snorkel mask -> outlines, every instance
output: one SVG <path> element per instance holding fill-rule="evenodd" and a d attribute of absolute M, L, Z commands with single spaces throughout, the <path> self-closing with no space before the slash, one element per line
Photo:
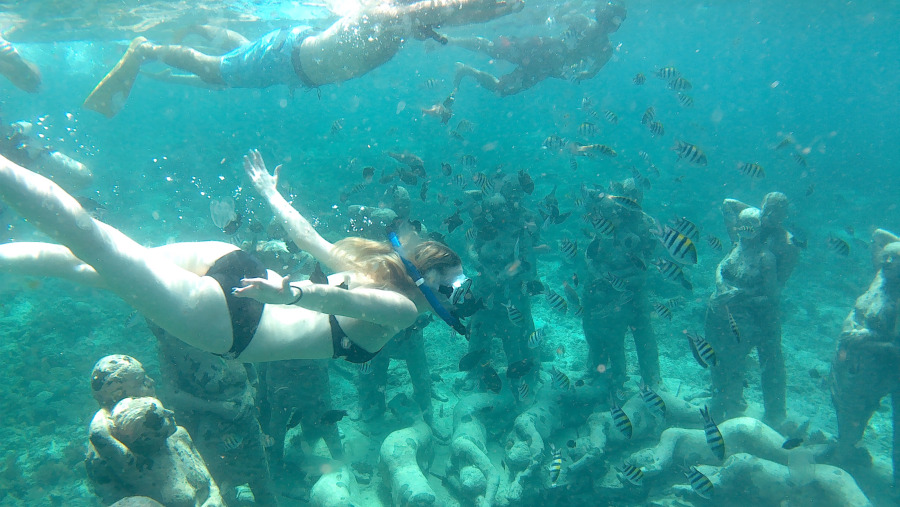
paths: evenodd
<path fill-rule="evenodd" d="M 392 231 L 388 233 L 388 238 L 394 250 L 398 254 L 408 273 L 431 306 L 435 313 L 458 333 L 468 338 L 467 329 L 458 318 L 440 302 L 432 290 L 426 285 L 423 277 L 416 266 L 405 257 L 397 234 Z M 448 297 L 452 303 L 455 295 L 457 301 L 462 301 L 471 286 L 471 281 L 462 275 L 448 286 L 442 285 L 438 290 L 443 294 L 450 292 Z"/>
<path fill-rule="evenodd" d="M 438 292 L 448 298 L 452 305 L 456 305 L 464 301 L 471 289 L 472 283 L 472 279 L 467 278 L 464 274 L 460 274 L 457 278 L 450 282 L 450 285 L 439 285 Z"/>

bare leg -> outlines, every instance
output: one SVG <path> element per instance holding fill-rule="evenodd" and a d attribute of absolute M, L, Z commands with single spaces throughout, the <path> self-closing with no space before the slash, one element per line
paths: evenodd
<path fill-rule="evenodd" d="M 163 69 L 162 71 L 154 72 L 141 71 L 140 74 L 155 80 L 168 83 L 186 86 L 191 86 L 199 88 L 212 89 L 224 89 L 224 86 L 211 84 L 204 81 L 198 76 L 191 74 L 181 74 L 173 73 L 171 69 Z"/>
<path fill-rule="evenodd" d="M 456 72 L 454 80 L 454 89 L 457 89 L 463 78 L 468 77 L 474 78 L 480 86 L 490 91 L 497 93 L 499 90 L 499 79 L 491 74 L 474 68 L 460 62 L 456 62 Z"/>
<path fill-rule="evenodd" d="M 190 34 L 194 34 L 199 36 L 213 44 L 213 46 L 223 51 L 227 52 L 251 42 L 240 33 L 220 27 L 209 25 L 192 25 L 178 34 L 173 42 L 180 44 L 183 38 Z"/>
<path fill-rule="evenodd" d="M 39 70 L 36 65 L 22 58 L 18 51 L 7 41 L 0 36 L 0 73 L 8 79 L 17 87 L 29 93 L 36 93 L 40 88 L 42 78 Z"/>
<path fill-rule="evenodd" d="M 103 280 L 93 267 L 79 259 L 66 247 L 58 244 L 31 242 L 18 242 L 14 243 L 0 244 L 0 272 L 31 276 L 60 278 L 84 285 L 97 288 L 107 288 Z M 218 242 L 185 242 L 171 244 L 150 249 L 153 254 L 169 260 L 184 269 L 200 276 L 204 275 L 216 260 L 235 249 L 233 244 Z"/>
<path fill-rule="evenodd" d="M 123 106 L 139 73 L 141 65 L 146 61 L 159 60 L 171 66 L 194 74 L 207 83 L 214 85 L 224 85 L 220 72 L 221 57 L 208 55 L 187 47 L 176 45 L 163 46 L 149 43 L 146 38 L 140 37 L 134 39 L 123 57 L 95 88 L 84 103 L 84 107 L 101 113 L 109 117 L 115 116 Z"/>
<path fill-rule="evenodd" d="M 30 276 L 62 278 L 82 285 L 101 288 L 103 283 L 96 271 L 90 266 L 74 256 L 69 249 L 62 245 L 46 243 L 20 242 L 0 245 L 0 272 L 12 273 Z"/>
<path fill-rule="evenodd" d="M 232 334 L 230 318 L 223 292 L 215 280 L 194 274 L 157 255 L 108 225 L 94 219 L 69 195 L 52 181 L 16 165 L 0 155 L 0 198 L 44 232 L 69 248 L 74 255 L 94 268 L 106 286 L 149 319 L 178 338 L 198 348 L 222 354 L 232 346 Z"/>

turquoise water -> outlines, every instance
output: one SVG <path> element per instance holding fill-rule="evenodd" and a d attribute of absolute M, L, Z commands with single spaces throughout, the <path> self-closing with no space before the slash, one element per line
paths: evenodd
<path fill-rule="evenodd" d="M 254 209 L 239 160 L 248 149 L 259 148 L 270 167 L 280 163 L 299 210 L 321 221 L 320 232 L 332 241 L 346 235 L 339 188 L 358 183 L 363 166 L 392 170 L 397 166 L 384 152 L 409 150 L 423 158 L 432 181 L 430 201 L 422 203 L 413 189 L 413 214 L 435 230 L 454 208 L 435 204 L 434 193 L 450 182 L 439 174 L 441 161 L 461 169 L 461 156 L 476 155 L 479 171 L 527 169 L 535 179 L 534 203 L 558 184 L 561 209 L 570 209 L 582 183 L 593 185 L 628 177 L 640 150 L 648 152 L 662 173 L 645 196 L 644 211 L 662 220 L 685 215 L 725 241 L 726 236 L 718 206 L 727 197 L 758 206 L 766 192 L 783 191 L 794 204 L 793 224 L 807 233 L 810 242 L 782 296 L 789 410 L 812 419 L 812 427 L 837 433 L 826 381 L 809 375 L 812 368 L 826 378 L 842 320 L 874 275 L 866 245 L 874 228 L 900 231 L 897 209 L 898 103 L 900 46 L 895 39 L 900 7 L 896 2 L 762 2 L 629 2 L 627 20 L 611 38 L 617 48 L 613 59 L 594 79 L 580 84 L 549 80 L 524 93 L 501 99 L 465 80 L 457 96 L 451 127 L 464 118 L 475 124 L 463 142 L 450 136 L 447 127 L 419 112 L 449 94 L 456 60 L 502 73 L 511 67 L 459 49 L 411 41 L 390 62 L 358 79 L 312 91 L 285 89 L 209 91 L 138 79 L 124 110 L 111 120 L 81 108 L 82 100 L 120 56 L 131 34 L 103 28 L 81 28 L 71 37 L 63 30 L 33 26 L 14 34 L 12 16 L 0 17 L 0 26 L 26 57 L 40 66 L 45 82 L 41 94 L 27 95 L 0 78 L 0 111 L 3 121 L 27 120 L 45 127 L 50 144 L 87 164 L 95 174 L 95 184 L 83 193 L 106 206 L 105 220 L 148 246 L 188 240 L 229 240 L 209 219 L 209 199 L 233 196 L 239 205 Z M 86 443 L 86 427 L 96 408 L 88 386 L 90 366 L 105 353 L 125 353 L 137 357 L 157 376 L 155 341 L 143 325 L 129 322 L 131 309 L 112 295 L 59 281 L 7 276 L 0 290 L 0 375 L 6 380 L 0 404 L 3 452 L 0 474 L 1 503 L 11 505 L 98 505 L 86 487 L 81 459 Z M 703 248 L 700 263 L 690 270 L 695 296 L 672 322 L 655 321 L 664 376 L 701 388 L 704 381 L 679 337 L 682 329 L 702 326 L 705 302 L 720 255 Z M 574 173 L 567 156 L 549 154 L 540 144 L 550 134 L 576 139 L 583 97 L 619 115 L 617 126 L 595 121 L 602 128 L 597 140 L 618 150 L 617 159 L 581 159 Z M 572 372 L 582 368 L 584 349 L 580 321 L 559 316 L 535 300 L 535 318 L 552 326 L 552 346 L 566 345 L 567 355 L 555 361 Z M 559 28 L 543 23 L 551 9 L 531 2 L 522 13 L 484 25 L 454 29 L 453 34 L 551 33 Z M 461 344 L 434 324 L 425 332 L 433 370 L 452 379 Z M 890 410 L 888 402 L 873 418 L 865 443 L 876 458 L 890 462 Z M 694 107 L 686 110 L 652 73 L 671 64 L 693 83 Z M 680 162 L 669 149 L 677 137 L 702 147 L 711 162 L 700 168 Z M 7 212 L 2 218 L 12 228 L 0 231 L 3 242 L 43 237 Z M 641 113 L 650 105 L 665 124 L 666 136 L 654 140 L 640 124 Z M 806 153 L 807 168 L 798 167 L 787 151 L 773 149 L 789 132 Z M 739 161 L 756 161 L 766 168 L 766 178 L 753 184 L 735 169 Z M 544 235 L 548 244 L 579 234 L 582 223 L 572 219 Z M 336 407 L 354 406 L 354 384 L 335 380 Z M 373 185 L 352 197 L 353 202 L 376 207 L 386 185 Z M 838 257 L 825 247 L 828 235 L 837 234 L 851 243 L 850 257 Z M 560 255 L 540 256 L 539 273 L 545 278 L 559 276 Z M 0 2 L 0 14 L 51 15 Z M 284 10 L 254 4 L 238 6 L 264 15 L 284 17 Z M 758 374 L 751 368 L 748 398 L 759 403 Z M 465 251 L 464 226 L 447 238 L 458 251 Z M 888 484 L 865 483 L 870 498 L 882 498 Z M 246 23 L 247 36 L 265 33 L 265 23 Z M 402 376 L 389 385 L 391 395 L 405 390 Z M 648 75 L 644 87 L 630 83 L 638 71 Z M 341 118 L 344 128 L 333 135 L 331 125 Z M 424 86 L 428 79 L 439 80 L 435 89 Z M 628 450 L 652 446 L 651 440 Z"/>

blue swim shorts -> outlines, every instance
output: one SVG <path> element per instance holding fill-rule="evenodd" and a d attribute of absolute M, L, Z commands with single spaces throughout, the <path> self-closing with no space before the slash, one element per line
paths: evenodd
<path fill-rule="evenodd" d="M 224 55 L 221 60 L 220 69 L 221 76 L 227 86 L 234 88 L 264 88 L 274 85 L 282 84 L 294 87 L 309 86 L 296 74 L 292 60 L 292 52 L 304 39 L 312 34 L 312 29 L 307 26 L 299 26 L 292 29 L 282 29 L 271 32 L 256 41 L 240 47 Z"/>

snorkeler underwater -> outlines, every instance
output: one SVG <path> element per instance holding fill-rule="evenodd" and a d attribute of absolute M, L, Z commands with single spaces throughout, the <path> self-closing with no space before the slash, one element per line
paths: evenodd
<path fill-rule="evenodd" d="M 489 0 L 170 1 L 66 2 L 0 2 L 0 361 L 3 447 L 0 459 L 0 506 L 380 506 L 757 505 L 885 506 L 900 503 L 900 227 L 896 193 L 897 97 L 900 7 L 873 2 L 708 2 Z"/>

